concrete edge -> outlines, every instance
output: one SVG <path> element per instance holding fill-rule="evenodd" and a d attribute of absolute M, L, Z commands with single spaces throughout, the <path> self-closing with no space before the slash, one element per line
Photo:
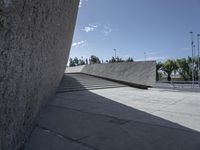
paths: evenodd
<path fill-rule="evenodd" d="M 99 76 L 89 74 L 80 72 L 76 72 L 78 73 L 63 73 L 66 74 L 84 74 L 90 76 L 96 77 L 97 78 L 104 79 L 110 81 L 116 82 L 122 84 L 132 87 L 139 88 L 139 89 L 143 89 L 148 90 L 146 89 L 151 88 L 151 86 L 147 86 L 133 83 L 128 82 L 120 80 L 113 79 Z"/>

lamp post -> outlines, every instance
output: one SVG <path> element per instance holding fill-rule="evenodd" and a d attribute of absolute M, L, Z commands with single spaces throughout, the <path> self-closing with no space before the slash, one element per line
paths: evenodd
<path fill-rule="evenodd" d="M 115 60 L 116 58 L 116 49 L 115 48 L 113 49 L 115 53 Z"/>
<path fill-rule="evenodd" d="M 199 45 L 200 43 L 199 42 L 200 38 L 200 34 L 197 34 L 197 43 L 198 57 L 197 56 L 198 61 L 197 59 L 198 66 L 197 71 L 198 69 L 198 84 L 200 88 L 200 59 L 199 61 L 200 57 L 200 49 Z"/>
<path fill-rule="evenodd" d="M 193 43 L 193 62 L 194 70 L 193 68 L 194 72 L 194 84 L 195 86 L 196 76 L 196 47 Z"/>
<path fill-rule="evenodd" d="M 194 48 L 193 50 L 194 46 L 193 37 L 193 32 L 190 32 L 191 36 L 191 41 L 192 55 L 192 68 L 191 66 L 192 72 L 192 88 L 194 88 Z"/>
<path fill-rule="evenodd" d="M 144 59 L 146 62 L 146 52 L 144 52 Z"/>

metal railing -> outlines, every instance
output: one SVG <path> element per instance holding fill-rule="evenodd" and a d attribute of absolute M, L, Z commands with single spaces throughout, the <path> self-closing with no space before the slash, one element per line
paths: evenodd
<path fill-rule="evenodd" d="M 200 88 L 200 82 L 198 81 L 159 81 L 156 83 L 163 83 L 171 85 L 173 88 L 178 88 L 176 87 L 183 88 Z"/>

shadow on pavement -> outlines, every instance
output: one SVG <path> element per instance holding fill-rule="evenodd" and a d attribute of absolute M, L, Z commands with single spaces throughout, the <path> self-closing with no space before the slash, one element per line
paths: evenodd
<path fill-rule="evenodd" d="M 87 90 L 96 85 L 103 88 L 111 85 L 114 87 L 123 86 L 109 81 L 108 81 L 92 77 L 77 75 L 64 75 L 63 79 L 58 90 L 59 91 L 52 100 L 50 100 L 47 106 L 43 108 L 40 114 L 38 123 L 25 147 L 26 150 L 103 150 L 200 150 L 200 133 L 180 125 L 136 109 L 119 103 L 93 93 Z M 74 89 L 73 91 L 65 90 L 68 88 Z M 76 88 L 82 90 L 76 90 Z"/>

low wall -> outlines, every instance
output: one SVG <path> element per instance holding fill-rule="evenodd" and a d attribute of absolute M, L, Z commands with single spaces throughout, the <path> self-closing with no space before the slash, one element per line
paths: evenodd
<path fill-rule="evenodd" d="M 86 67 L 86 65 L 80 65 L 82 66 L 68 67 L 66 68 L 65 73 L 81 73 L 84 67 Z"/>
<path fill-rule="evenodd" d="M 71 45 L 78 7 L 79 0 L 4 0 L 0 0 L 0 150 L 15 150 L 20 148 L 25 140 L 29 135 L 33 127 L 35 119 L 41 107 L 55 92 L 63 75 L 67 61 L 69 52 Z"/>
<path fill-rule="evenodd" d="M 154 61 L 146 61 L 142 62 L 131 62 L 115 63 L 101 64 L 83 65 L 85 66 L 70 67 L 66 69 L 65 73 L 82 73 L 95 76 L 112 80 L 121 81 L 119 82 L 129 83 L 134 86 L 143 88 L 152 86 L 155 84 L 156 80 L 156 62 Z"/>

